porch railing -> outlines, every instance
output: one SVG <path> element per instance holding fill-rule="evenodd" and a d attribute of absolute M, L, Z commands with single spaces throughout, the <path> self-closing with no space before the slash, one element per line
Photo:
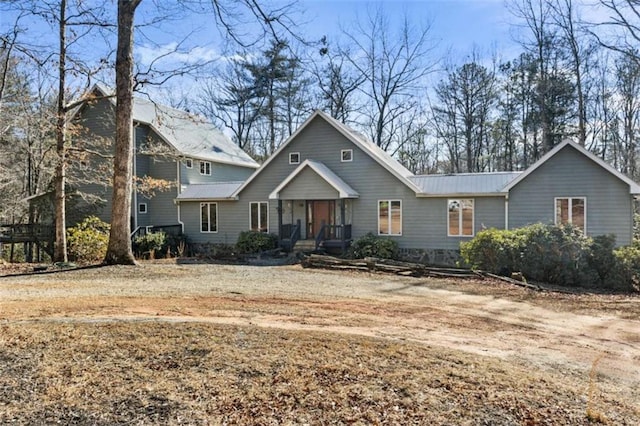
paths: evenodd
<path fill-rule="evenodd" d="M 284 248 L 288 250 L 292 250 L 296 243 L 300 239 L 301 233 L 301 221 L 297 220 L 296 224 L 282 224 L 280 233 L 281 237 L 281 244 Z"/>
<path fill-rule="evenodd" d="M 149 226 L 144 227 L 142 226 L 137 227 L 131 234 L 131 238 L 132 240 L 139 236 L 143 236 L 147 234 L 155 233 L 159 232 L 163 232 L 168 235 L 178 236 L 182 235 L 182 225 L 178 224 L 178 225 Z"/>
<path fill-rule="evenodd" d="M 324 241 L 329 240 L 339 241 L 342 248 L 345 250 L 347 245 L 347 242 L 351 240 L 352 236 L 352 224 L 338 225 L 332 225 L 323 223 L 319 231 L 316 235 L 315 240 L 315 247 L 317 251 Z"/>

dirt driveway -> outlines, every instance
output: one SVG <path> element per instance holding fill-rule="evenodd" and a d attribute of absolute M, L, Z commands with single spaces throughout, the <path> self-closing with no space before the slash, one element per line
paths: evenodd
<path fill-rule="evenodd" d="M 319 330 L 347 334 L 406 340 L 434 347 L 442 347 L 529 364 L 541 369 L 567 369 L 583 375 L 594 372 L 619 382 L 631 390 L 640 386 L 640 297 L 540 293 L 496 282 L 422 279 L 363 273 L 353 273 L 303 269 L 298 266 L 261 267 L 257 266 L 209 265 L 144 264 L 137 267 L 106 267 L 41 275 L 0 278 L 0 322 L 22 320 L 98 321 L 105 319 L 205 322 L 301 330 Z"/>

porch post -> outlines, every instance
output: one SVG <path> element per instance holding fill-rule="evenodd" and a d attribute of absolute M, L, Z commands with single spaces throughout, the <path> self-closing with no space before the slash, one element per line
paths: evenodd
<path fill-rule="evenodd" d="M 345 215 L 346 217 L 345 208 L 345 199 L 341 197 L 340 201 L 340 205 L 341 225 L 341 245 L 342 252 L 343 254 L 346 250 L 345 235 Z"/>
<path fill-rule="evenodd" d="M 282 224 L 283 226 L 282 212 L 283 208 L 282 207 L 282 200 L 278 198 L 278 204 L 277 208 L 278 216 L 278 235 L 279 245 L 281 245 L 282 241 Z"/>

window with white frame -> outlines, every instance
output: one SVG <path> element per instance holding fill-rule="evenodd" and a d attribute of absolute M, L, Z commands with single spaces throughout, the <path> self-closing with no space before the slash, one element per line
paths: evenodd
<path fill-rule="evenodd" d="M 200 203 L 201 228 L 200 228 L 202 233 L 213 233 L 217 232 L 217 224 L 218 226 L 217 217 L 217 203 Z"/>
<path fill-rule="evenodd" d="M 448 202 L 448 236 L 474 236 L 474 199 L 450 199 Z"/>
<path fill-rule="evenodd" d="M 570 224 L 581 229 L 584 233 L 586 229 L 586 197 L 557 197 L 555 200 L 555 225 Z"/>
<path fill-rule="evenodd" d="M 146 214 L 147 212 L 147 203 L 139 203 L 138 208 L 138 212 L 141 214 Z"/>
<path fill-rule="evenodd" d="M 402 205 L 401 200 L 378 200 L 378 235 L 402 235 Z"/>
<path fill-rule="evenodd" d="M 299 164 L 300 162 L 300 153 L 298 152 L 292 152 L 290 153 L 289 154 L 289 164 Z"/>
<path fill-rule="evenodd" d="M 191 159 L 185 159 L 185 167 L 188 169 L 192 169 L 193 167 L 193 160 Z"/>
<path fill-rule="evenodd" d="M 349 162 L 353 161 L 353 150 L 351 149 L 343 149 L 345 150 L 341 150 L 341 162 Z"/>
<path fill-rule="evenodd" d="M 207 176 L 211 175 L 211 162 L 205 161 L 200 161 L 200 174 L 203 175 L 207 175 Z"/>
<path fill-rule="evenodd" d="M 268 202 L 250 202 L 250 229 L 253 231 L 265 232 L 266 234 L 268 231 Z"/>

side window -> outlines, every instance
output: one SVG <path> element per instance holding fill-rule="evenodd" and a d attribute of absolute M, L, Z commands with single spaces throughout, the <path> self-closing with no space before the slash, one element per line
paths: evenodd
<path fill-rule="evenodd" d="M 345 150 L 341 150 L 341 162 L 352 162 L 353 160 L 353 150 L 351 149 L 343 149 Z"/>
<path fill-rule="evenodd" d="M 192 169 L 193 167 L 193 160 L 191 159 L 185 159 L 185 165 L 187 169 Z"/>
<path fill-rule="evenodd" d="M 201 203 L 200 205 L 201 227 L 201 233 L 213 233 L 217 232 L 217 203 Z"/>
<path fill-rule="evenodd" d="M 402 205 L 401 200 L 380 200 L 378 203 L 378 235 L 402 235 Z"/>
<path fill-rule="evenodd" d="M 561 197 L 555 199 L 555 225 L 570 224 L 580 229 L 584 232 L 586 232 L 586 197 L 560 198 Z"/>
<path fill-rule="evenodd" d="M 448 202 L 448 236 L 474 236 L 474 199 L 450 199 Z"/>
<path fill-rule="evenodd" d="M 299 164 L 300 162 L 300 153 L 298 152 L 293 152 L 289 154 L 289 164 Z"/>
<path fill-rule="evenodd" d="M 147 203 L 139 203 L 138 208 L 138 212 L 141 214 L 146 214 L 147 212 Z"/>
<path fill-rule="evenodd" d="M 200 174 L 203 175 L 207 175 L 207 176 L 211 175 L 211 163 L 207 161 L 200 161 Z"/>
<path fill-rule="evenodd" d="M 250 229 L 253 231 L 265 232 L 266 234 L 268 231 L 268 202 L 250 202 Z"/>

